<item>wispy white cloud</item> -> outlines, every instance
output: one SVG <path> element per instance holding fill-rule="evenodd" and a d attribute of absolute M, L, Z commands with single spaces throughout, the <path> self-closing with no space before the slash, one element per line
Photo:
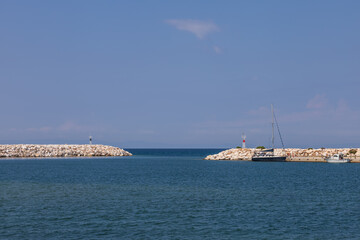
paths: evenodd
<path fill-rule="evenodd" d="M 338 102 L 336 109 L 337 114 L 340 115 L 344 115 L 342 114 L 353 112 L 350 108 L 345 100 L 341 99 Z"/>
<path fill-rule="evenodd" d="M 307 111 L 303 111 L 288 113 L 283 115 L 279 117 L 279 121 L 280 121 L 283 123 L 293 123 L 307 121 L 317 121 L 324 118 L 324 115 L 327 115 L 328 113 L 327 111 L 313 110 L 305 110 Z"/>
<path fill-rule="evenodd" d="M 324 94 L 317 94 L 307 102 L 306 107 L 307 109 L 303 111 L 299 111 L 286 114 L 282 115 L 281 120 L 284 122 L 290 122 L 313 121 L 327 121 L 325 122 L 333 121 L 337 121 L 341 120 L 343 122 L 352 119 L 360 119 L 360 112 L 355 110 L 351 109 L 346 101 L 342 99 L 338 99 L 336 104 L 330 105 L 328 100 Z M 346 118 L 343 117 L 346 116 Z"/>
<path fill-rule="evenodd" d="M 220 54 L 224 53 L 223 52 L 221 48 L 217 46 L 213 46 L 213 51 L 214 49 L 215 53 Z"/>
<path fill-rule="evenodd" d="M 322 108 L 326 106 L 328 101 L 325 95 L 326 94 L 317 94 L 315 97 L 309 100 L 306 107 L 309 109 L 318 109 Z"/>
<path fill-rule="evenodd" d="M 211 33 L 219 31 L 219 27 L 217 25 L 210 21 L 205 21 L 186 19 L 170 19 L 165 21 L 166 23 L 175 27 L 179 30 L 186 31 L 193 33 L 197 38 L 201 39 L 205 37 L 207 35 Z"/>
<path fill-rule="evenodd" d="M 351 107 L 344 99 L 330 99 L 335 102 L 331 105 L 325 95 L 317 95 L 305 102 L 301 108 L 295 108 L 287 111 L 276 109 L 276 116 L 284 138 L 284 134 L 290 145 L 301 147 L 305 144 L 303 139 L 299 138 L 305 136 L 311 138 L 305 143 L 318 144 L 337 144 L 337 141 L 350 142 L 356 140 L 360 135 L 360 129 L 357 127 L 360 120 L 360 111 Z M 240 117 L 236 120 L 232 121 L 226 120 L 217 120 L 202 122 L 192 127 L 191 132 L 203 136 L 215 136 L 219 139 L 238 141 L 242 132 L 248 133 L 249 143 L 253 145 L 266 143 L 270 135 L 271 123 L 271 111 L 269 107 L 259 107 L 259 108 L 247 111 Z"/>

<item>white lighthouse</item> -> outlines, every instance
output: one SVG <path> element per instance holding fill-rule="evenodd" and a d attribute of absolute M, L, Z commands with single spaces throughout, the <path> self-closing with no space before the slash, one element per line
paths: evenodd
<path fill-rule="evenodd" d="M 243 132 L 242 135 L 242 139 L 243 139 L 242 143 L 242 147 L 243 149 L 246 148 L 246 141 L 245 143 L 246 136 Z"/>

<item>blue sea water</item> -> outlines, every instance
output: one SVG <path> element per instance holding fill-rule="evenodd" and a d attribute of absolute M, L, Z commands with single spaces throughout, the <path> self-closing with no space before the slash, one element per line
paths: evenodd
<path fill-rule="evenodd" d="M 128 149 L 136 155 L 129 157 L 96 158 L 16 159 L 0 160 L 0 239 L 360 239 L 360 164 L 292 163 L 271 163 L 232 161 L 207 161 L 202 159 L 208 154 L 219 152 L 219 149 Z"/>

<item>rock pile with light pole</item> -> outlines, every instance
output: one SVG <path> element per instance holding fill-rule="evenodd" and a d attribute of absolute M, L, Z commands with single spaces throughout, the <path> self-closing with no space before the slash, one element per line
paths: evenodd
<path fill-rule="evenodd" d="M 131 156 L 132 154 L 120 148 L 111 146 L 95 144 L 73 145 L 64 144 L 56 145 L 21 144 L 14 145 L 0 145 L 0 158 L 42 158 L 61 157 L 99 157 L 122 156 Z"/>

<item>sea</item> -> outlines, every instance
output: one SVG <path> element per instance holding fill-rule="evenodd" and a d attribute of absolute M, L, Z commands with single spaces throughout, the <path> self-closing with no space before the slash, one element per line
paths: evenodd
<path fill-rule="evenodd" d="M 212 161 L 204 160 L 205 155 L 217 153 L 223 149 L 126 149 L 135 155 L 130 157 L 27 159 L 0 159 L 0 239 L 360 239 L 360 164 L 344 164 L 280 162 L 275 163 L 240 161 Z"/>

